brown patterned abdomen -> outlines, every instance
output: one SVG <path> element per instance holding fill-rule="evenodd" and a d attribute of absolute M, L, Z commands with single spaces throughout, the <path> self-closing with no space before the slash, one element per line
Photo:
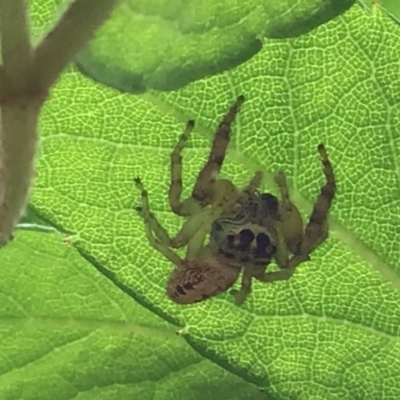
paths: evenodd
<path fill-rule="evenodd" d="M 181 267 L 176 269 L 169 278 L 167 286 L 167 294 L 170 299 L 179 304 L 189 304 L 202 301 L 227 290 L 233 285 L 239 276 L 240 270 L 223 264 L 218 259 L 210 259 L 206 260 L 200 260 L 188 261 Z"/>

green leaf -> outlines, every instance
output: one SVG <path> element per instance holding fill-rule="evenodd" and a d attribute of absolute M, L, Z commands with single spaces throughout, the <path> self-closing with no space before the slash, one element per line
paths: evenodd
<path fill-rule="evenodd" d="M 0 285 L 0 398 L 6 400 L 23 400 L 112 399 L 171 399 L 182 398 L 196 400 L 203 396 L 216 400 L 226 396 L 233 399 L 266 399 L 260 390 L 196 354 L 180 337 L 175 334 L 176 329 L 139 305 L 102 276 L 72 248 L 62 242 L 59 234 L 40 234 L 29 232 L 18 232 L 17 239 L 0 253 L 0 264 L 4 268 Z"/>
<path fill-rule="evenodd" d="M 398 26 L 380 12 L 370 13 L 355 5 L 349 12 L 299 38 L 265 41 L 261 52 L 244 64 L 226 73 L 194 83 L 177 92 L 163 93 L 151 92 L 142 97 L 123 94 L 92 82 L 71 68 L 61 79 L 41 117 L 42 151 L 32 205 L 43 219 L 74 233 L 72 243 L 102 272 L 141 303 L 166 319 L 184 328 L 186 338 L 198 351 L 244 378 L 265 388 L 274 399 L 400 399 L 400 342 L 400 247 L 400 172 L 399 165 L 400 143 L 400 77 Z M 167 199 L 169 156 L 187 119 L 195 117 L 197 126 L 184 155 L 184 195 L 188 195 L 197 173 L 209 151 L 210 139 L 221 117 L 240 92 L 248 98 L 235 124 L 231 150 L 223 173 L 241 186 L 257 168 L 266 172 L 265 190 L 274 190 L 271 175 L 279 169 L 286 171 L 294 199 L 306 219 L 323 181 L 316 148 L 319 142 L 325 143 L 337 175 L 338 190 L 331 214 L 329 239 L 313 253 L 311 261 L 300 266 L 291 280 L 267 285 L 255 281 L 253 293 L 241 308 L 235 307 L 229 294 L 225 293 L 204 303 L 184 307 L 173 304 L 165 295 L 165 284 L 173 266 L 150 248 L 145 238 L 142 221 L 132 209 L 140 200 L 131 180 L 140 175 L 149 192 L 152 209 L 172 234 L 183 222 L 171 214 Z"/>
<path fill-rule="evenodd" d="M 282 0 L 273 2 L 266 0 L 238 1 L 226 0 L 217 2 L 210 0 L 193 1 L 169 0 L 124 0 L 114 13 L 111 19 L 102 26 L 86 51 L 82 52 L 77 58 L 78 65 L 86 74 L 99 81 L 124 91 L 141 92 L 150 89 L 167 90 L 178 89 L 193 81 L 234 67 L 249 59 L 261 49 L 263 37 L 290 37 L 303 34 L 344 12 L 353 4 L 355 0 Z"/>
<path fill-rule="evenodd" d="M 360 3 L 371 8 L 372 9 L 379 9 L 377 8 L 384 10 L 396 20 L 400 23 L 400 3 L 396 0 L 381 0 L 378 2 L 370 0 L 358 0 Z"/>

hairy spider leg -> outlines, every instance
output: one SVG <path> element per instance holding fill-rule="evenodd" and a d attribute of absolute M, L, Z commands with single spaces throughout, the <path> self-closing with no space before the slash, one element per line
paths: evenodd
<path fill-rule="evenodd" d="M 159 241 L 163 243 L 168 246 L 170 246 L 171 238 L 166 230 L 159 222 L 152 212 L 151 213 L 148 197 L 148 192 L 144 187 L 139 177 L 134 179 L 134 183 L 136 187 L 140 192 L 141 196 L 141 207 L 136 207 L 136 211 L 141 215 L 144 220 L 146 226 L 155 234 Z"/>
<path fill-rule="evenodd" d="M 135 178 L 134 182 L 141 195 L 142 203 L 141 207 L 137 210 L 143 218 L 147 227 L 153 232 L 157 239 L 167 247 L 180 248 L 188 245 L 188 252 L 194 256 L 202 246 L 207 235 L 211 229 L 211 225 L 214 220 L 218 218 L 226 206 L 223 201 L 213 206 L 201 209 L 196 213 L 188 217 L 177 234 L 172 238 L 151 211 L 148 198 L 148 194 L 141 181 L 140 178 Z M 231 188 L 236 189 L 232 183 Z"/>
<path fill-rule="evenodd" d="M 242 274 L 241 285 L 240 290 L 230 290 L 232 291 L 230 293 L 234 296 L 235 300 L 235 305 L 239 306 L 242 305 L 245 300 L 251 291 L 253 272 L 251 268 L 244 268 Z"/>
<path fill-rule="evenodd" d="M 211 203 L 190 215 L 174 238 L 170 238 L 168 234 L 153 216 L 152 220 L 154 229 L 162 235 L 162 239 L 171 247 L 178 248 L 188 245 L 186 258 L 194 259 L 202 248 L 206 237 L 211 230 L 212 223 L 221 216 L 222 213 L 232 211 L 240 199 L 244 196 L 248 198 L 249 194 L 253 193 L 261 183 L 263 175 L 261 171 L 257 171 L 252 178 L 246 187 L 239 193 L 235 186 L 231 181 L 224 179 L 216 180 L 214 194 Z"/>
<path fill-rule="evenodd" d="M 237 190 L 234 184 L 228 180 L 217 180 L 216 192 L 212 204 L 209 205 L 201 209 L 198 213 L 193 215 L 185 222 L 177 236 L 176 239 L 179 245 L 183 239 L 188 245 L 186 257 L 189 259 L 194 259 L 199 253 L 204 244 L 206 237 L 211 232 L 212 223 L 221 216 L 222 213 L 232 210 L 236 203 L 239 195 Z M 189 235 L 191 235 L 191 240 L 187 242 L 184 238 Z"/>
<path fill-rule="evenodd" d="M 262 267 L 252 267 L 248 266 L 245 268 L 243 268 L 242 280 L 240 290 L 232 290 L 230 294 L 233 294 L 235 298 L 235 304 L 239 306 L 243 303 L 251 291 L 252 283 L 252 277 L 264 283 L 268 281 L 268 283 L 277 281 L 288 280 L 293 274 L 296 268 L 294 267 L 287 268 L 281 269 L 277 271 L 272 271 L 268 272 L 265 270 L 268 264 Z"/>
<path fill-rule="evenodd" d="M 279 171 L 275 177 L 275 182 L 279 188 L 281 199 L 279 203 L 279 213 L 278 230 L 279 238 L 278 236 L 279 244 L 278 249 L 282 254 L 278 253 L 276 258 L 279 265 L 280 260 L 284 261 L 283 249 L 282 245 L 283 243 L 291 253 L 296 254 L 299 250 L 303 237 L 303 222 L 300 214 L 297 208 L 291 200 L 287 183 L 286 177 L 283 171 Z"/>
<path fill-rule="evenodd" d="M 211 203 L 214 196 L 214 184 L 225 158 L 227 148 L 230 140 L 231 126 L 244 100 L 244 96 L 240 95 L 223 118 L 218 127 L 215 133 L 210 153 L 207 161 L 199 173 L 194 187 L 192 192 L 192 196 L 197 202 L 203 206 Z"/>
<path fill-rule="evenodd" d="M 288 280 L 293 274 L 296 268 L 291 266 L 277 271 L 263 271 L 259 273 L 253 274 L 253 277 L 258 280 L 262 282 L 271 282 L 284 280 Z"/>
<path fill-rule="evenodd" d="M 262 181 L 263 177 L 263 173 L 260 171 L 256 171 L 249 183 L 239 192 L 230 180 L 224 179 L 218 179 L 215 183 L 214 189 L 215 193 L 211 204 L 216 205 L 220 204 L 223 208 L 223 212 L 227 212 L 231 211 L 239 204 L 243 204 L 247 202 L 249 198 L 257 189 L 260 185 Z"/>
<path fill-rule="evenodd" d="M 151 246 L 178 267 L 182 266 L 183 260 L 174 252 L 168 247 L 169 236 L 167 232 L 157 220 L 154 215 L 150 210 L 147 193 L 139 178 L 135 178 L 134 182 L 137 188 L 140 190 L 142 199 L 142 207 L 137 207 L 138 214 L 143 218 L 144 222 L 146 236 Z"/>
<path fill-rule="evenodd" d="M 263 175 L 262 171 L 256 171 L 249 183 L 242 190 L 239 197 L 238 202 L 242 204 L 246 203 L 251 195 L 256 191 L 261 184 L 262 183 Z"/>
<path fill-rule="evenodd" d="M 200 208 L 197 202 L 191 197 L 181 202 L 182 188 L 182 151 L 185 146 L 189 136 L 193 129 L 195 124 L 193 120 L 187 122 L 186 128 L 180 137 L 178 142 L 170 156 L 170 165 L 171 177 L 169 189 L 169 201 L 171 209 L 174 213 L 180 216 L 187 216 L 193 213 Z"/>
<path fill-rule="evenodd" d="M 323 144 L 318 144 L 318 151 L 320 155 L 324 173 L 326 180 L 326 184 L 320 189 L 320 193 L 315 203 L 305 231 L 299 252 L 289 261 L 289 267 L 294 267 L 309 259 L 309 254 L 328 237 L 327 217 L 336 191 L 336 183 L 333 169 Z"/>

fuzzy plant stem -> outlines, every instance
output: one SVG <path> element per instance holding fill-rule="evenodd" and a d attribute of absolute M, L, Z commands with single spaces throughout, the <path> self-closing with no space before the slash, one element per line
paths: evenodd
<path fill-rule="evenodd" d="M 38 138 L 37 128 L 40 111 L 52 86 L 57 80 L 62 71 L 75 55 L 91 38 L 96 30 L 108 17 L 118 0 L 74 0 L 55 26 L 34 49 L 30 41 L 26 0 L 0 0 L 0 22 L 1 50 L 3 65 L 0 66 L 0 104 L 1 110 L 0 133 L 0 247 L 4 246 L 12 237 L 13 232 L 26 206 L 34 173 L 34 162 Z"/>

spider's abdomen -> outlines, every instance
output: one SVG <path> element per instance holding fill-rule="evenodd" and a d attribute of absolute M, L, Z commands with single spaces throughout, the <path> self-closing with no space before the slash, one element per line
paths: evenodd
<path fill-rule="evenodd" d="M 225 291 L 234 284 L 238 277 L 240 270 L 220 263 L 217 258 L 209 258 L 204 260 L 200 259 L 185 262 L 185 264 L 175 270 L 169 278 L 167 286 L 167 294 L 170 299 L 179 304 L 189 304 L 202 301 L 208 298 Z"/>

